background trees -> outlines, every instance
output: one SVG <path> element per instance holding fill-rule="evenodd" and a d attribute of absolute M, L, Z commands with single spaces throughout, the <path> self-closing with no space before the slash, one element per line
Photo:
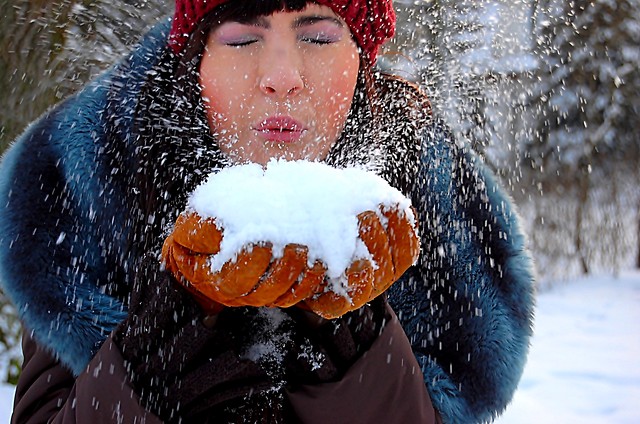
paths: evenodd
<path fill-rule="evenodd" d="M 0 0 L 0 86 L 2 113 L 0 117 L 0 149 L 2 149 L 22 131 L 26 125 L 52 105 L 79 89 L 93 76 L 114 62 L 157 20 L 171 11 L 171 3 L 159 0 L 130 0 L 124 1 L 84 0 Z"/>
<path fill-rule="evenodd" d="M 398 8 L 402 22 L 395 45 L 388 49 L 407 52 L 415 69 L 409 73 L 428 90 L 438 114 L 444 117 L 459 137 L 466 138 L 503 180 L 520 206 L 539 268 L 546 279 L 604 270 L 615 271 L 622 267 L 640 264 L 640 192 L 637 187 L 640 170 L 640 128 L 638 122 L 640 78 L 640 6 L 637 0 L 580 0 L 574 1 L 552 0 L 522 1 L 488 0 L 473 1 L 434 0 L 424 2 L 402 1 Z"/>
<path fill-rule="evenodd" d="M 542 59 L 538 73 L 539 77 L 531 88 L 530 103 L 536 114 L 532 123 L 534 136 L 524 141 L 521 148 L 527 157 L 527 169 L 540 169 L 529 179 L 539 181 L 545 193 L 573 204 L 564 219 L 573 224 L 571 241 L 582 272 L 587 273 L 603 261 L 614 267 L 620 266 L 625 252 L 638 250 L 638 233 L 632 229 L 638 227 L 639 201 L 637 183 L 640 173 L 640 125 L 637 120 L 640 109 L 640 4 L 637 0 L 604 1 L 571 1 L 541 0 L 536 6 L 537 54 Z"/>

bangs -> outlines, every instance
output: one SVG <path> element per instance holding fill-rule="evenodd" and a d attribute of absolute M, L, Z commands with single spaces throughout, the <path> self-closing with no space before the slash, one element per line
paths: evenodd
<path fill-rule="evenodd" d="M 225 20 L 232 20 L 242 22 L 250 21 L 261 16 L 267 16 L 277 12 L 284 11 L 290 12 L 295 11 L 300 11 L 306 8 L 307 4 L 314 3 L 312 0 L 245 0 L 241 1 L 230 1 L 219 6 L 225 9 L 223 13 Z"/>

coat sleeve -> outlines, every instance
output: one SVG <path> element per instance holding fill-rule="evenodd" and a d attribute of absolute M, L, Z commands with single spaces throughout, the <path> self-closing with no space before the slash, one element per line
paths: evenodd
<path fill-rule="evenodd" d="M 373 345 L 348 370 L 338 382 L 302 386 L 287 395 L 299 421 L 308 424 L 333 423 L 366 424 L 374 422 L 384 422 L 390 424 L 439 424 L 423 382 L 423 377 L 410 345 L 395 315 L 389 308 L 391 319 Z M 121 353 L 109 337 L 84 371 L 77 378 L 49 353 L 27 335 L 23 340 L 24 365 L 16 391 L 12 424 L 49 422 L 62 424 L 79 423 L 126 423 L 157 424 L 163 422 L 139 404 L 138 398 L 128 382 Z"/>
<path fill-rule="evenodd" d="M 77 378 L 48 352 L 37 344 L 31 337 L 25 335 L 23 339 L 24 364 L 16 390 L 13 413 L 11 423 L 15 424 L 44 422 L 65 424 L 78 423 L 122 423 L 155 424 L 161 423 L 160 419 L 140 406 L 137 396 L 128 384 L 121 354 L 109 337 L 83 372 Z"/>
<path fill-rule="evenodd" d="M 412 352 L 411 347 L 393 311 L 388 307 L 391 319 L 373 345 L 354 363 L 340 380 L 336 382 L 302 386 L 288 393 L 288 397 L 297 417 L 306 424 L 342 423 L 357 424 L 365 424 L 377 422 L 391 424 L 433 424 L 437 422 L 434 410 L 424 384 L 421 370 Z"/>
<path fill-rule="evenodd" d="M 533 264 L 512 203 L 489 171 L 469 148 L 454 143 L 443 128 L 435 125 L 427 131 L 423 147 L 421 168 L 416 179 L 412 201 L 419 214 L 422 252 L 418 262 L 389 291 L 389 302 L 397 312 L 423 371 L 425 382 L 435 408 L 441 415 L 444 423 L 490 422 L 503 411 L 513 396 L 525 365 L 532 329 L 534 298 Z"/>

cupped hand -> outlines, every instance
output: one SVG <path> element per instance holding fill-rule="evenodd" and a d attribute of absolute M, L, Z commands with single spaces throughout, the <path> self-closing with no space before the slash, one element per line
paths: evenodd
<path fill-rule="evenodd" d="M 332 319 L 359 308 L 377 297 L 385 291 L 404 274 L 407 269 L 414 264 L 420 254 L 420 243 L 415 222 L 415 213 L 411 216 L 396 207 L 391 208 L 381 207 L 379 211 L 366 211 L 358 214 L 359 230 L 359 237 L 367 247 L 371 258 L 355 260 L 346 271 L 342 291 L 326 289 L 321 293 L 305 300 L 304 304 L 315 313 L 327 319 Z"/>
<path fill-rule="evenodd" d="M 201 217 L 194 213 L 184 213 L 177 219 L 173 232 L 166 238 L 162 252 L 162 260 L 168 270 L 191 292 L 206 312 L 218 312 L 224 306 L 266 306 L 287 308 L 296 305 L 309 310 L 327 319 L 335 318 L 358 308 L 380 295 L 416 261 L 420 250 L 420 245 L 415 222 L 407 212 L 395 207 L 380 207 L 379 211 L 366 211 L 358 214 L 359 236 L 368 249 L 370 257 L 354 259 L 339 283 L 326 278 L 326 268 L 320 259 L 309 264 L 308 247 L 298 244 L 287 244 L 279 257 L 274 257 L 272 245 L 268 242 L 247 244 L 237 254 L 234 260 L 227 261 L 219 271 L 213 271 L 211 265 L 212 256 L 219 252 L 224 233 L 214 219 Z"/>

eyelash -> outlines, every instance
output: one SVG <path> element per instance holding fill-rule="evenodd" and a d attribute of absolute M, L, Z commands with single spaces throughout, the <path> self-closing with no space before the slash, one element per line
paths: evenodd
<path fill-rule="evenodd" d="M 246 41 L 234 42 L 230 42 L 226 43 L 227 46 L 232 47 L 242 47 L 247 46 L 254 43 L 258 41 L 259 40 L 248 40 Z"/>
<path fill-rule="evenodd" d="M 311 44 L 318 45 L 326 45 L 335 43 L 336 41 L 330 38 L 314 37 L 300 37 L 300 41 Z M 234 42 L 226 42 L 227 46 L 232 47 L 236 47 L 238 48 L 248 46 L 255 43 L 260 40 L 254 39 L 250 39 L 250 40 Z"/>
<path fill-rule="evenodd" d="M 336 42 L 336 41 L 330 38 L 316 37 L 301 37 L 301 40 L 308 43 L 312 44 L 321 45 L 326 45 L 331 44 Z"/>

